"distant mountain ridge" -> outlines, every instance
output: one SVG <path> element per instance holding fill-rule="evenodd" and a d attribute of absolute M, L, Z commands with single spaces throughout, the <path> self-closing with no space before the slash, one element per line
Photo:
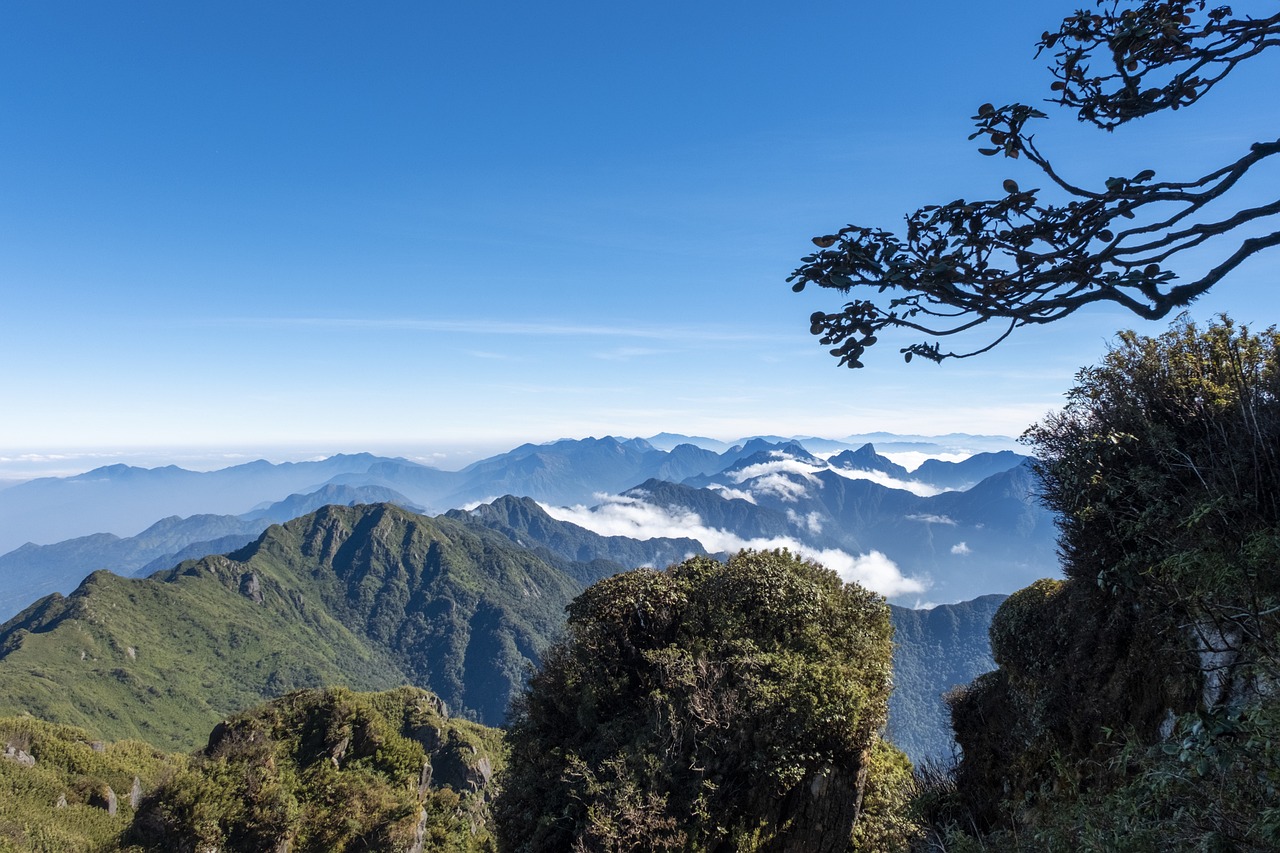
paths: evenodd
<path fill-rule="evenodd" d="M 330 504 L 392 502 L 410 509 L 421 509 L 393 490 L 375 486 L 356 487 L 329 485 L 306 495 L 295 494 L 266 507 L 237 516 L 201 514 L 183 518 L 172 516 L 161 519 L 136 536 L 123 538 L 105 532 L 42 546 L 29 543 L 0 557 L 0 619 L 7 619 L 31 601 L 52 592 L 70 592 L 91 570 L 106 569 L 120 575 L 144 575 L 172 567 L 182 560 L 229 552 L 251 542 L 272 523 L 280 523 Z"/>
<path fill-rule="evenodd" d="M 863 446 L 825 439 L 748 438 L 726 446 L 724 442 L 663 434 L 657 438 L 662 448 L 644 439 L 603 438 L 565 439 L 545 444 L 527 444 L 456 471 L 444 471 L 404 459 L 366 454 L 339 454 L 320 461 L 271 463 L 261 460 L 203 473 L 170 466 L 149 469 L 120 465 L 105 466 L 71 477 L 46 477 L 0 489 L 0 555 L 27 543 L 46 544 L 103 532 L 123 537 L 134 536 L 161 518 L 202 514 L 239 515 L 292 494 L 312 493 L 326 485 L 384 486 L 433 513 L 513 493 L 556 504 L 590 503 L 595 493 L 616 493 L 653 477 L 677 482 L 722 470 L 744 455 L 787 444 L 820 446 L 826 454 Z"/>
<path fill-rule="evenodd" d="M 1025 458 L 1011 452 L 981 453 L 959 462 L 934 460 L 911 472 L 878 453 L 870 443 L 821 457 L 799 441 L 753 438 L 719 452 L 680 442 L 663 451 L 644 439 L 606 437 L 524 445 L 451 473 L 406 460 L 362 454 L 281 466 L 260 462 L 201 474 L 174 468 L 146 469 L 112 466 L 72 478 L 35 481 L 0 492 L 0 531 L 28 536 L 34 530 L 15 527 L 9 512 L 21 502 L 20 521 L 36 506 L 56 506 L 36 529 L 82 526 L 120 516 L 132 501 L 134 515 L 148 510 L 170 492 L 175 505 L 229 504 L 240 493 L 238 515 L 197 513 L 192 521 L 166 519 L 174 527 L 164 544 L 154 541 L 154 519 L 142 533 L 126 538 L 100 530 L 45 546 L 25 546 L 0 556 L 0 619 L 46 592 L 69 592 L 88 571 L 103 567 L 122 574 L 166 569 L 180 560 L 234 550 L 273 522 L 300 515 L 326 504 L 387 501 L 431 513 L 491 502 L 505 495 L 534 498 L 545 506 L 593 506 L 620 494 L 638 503 L 692 512 L 722 540 L 774 539 L 816 549 L 838 549 L 856 555 L 879 550 L 909 575 L 931 585 L 933 600 L 960 600 L 993 591 L 1009 591 L 1054 571 L 1053 530 L 1048 515 L 1035 504 L 1031 480 L 1015 478 L 1005 484 L 1002 500 L 991 499 L 992 488 L 974 490 L 981 477 L 1002 477 Z M 654 538 L 697 539 L 693 533 L 634 527 L 624 532 L 638 542 Z M 278 487 L 327 475 L 328 479 L 309 491 L 279 494 Z M 935 493 L 942 489 L 964 489 L 952 498 Z M 703 542 L 698 547 L 715 550 L 729 545 Z"/>
<path fill-rule="evenodd" d="M 534 499 L 507 496 L 469 510 L 451 510 L 444 515 L 465 525 L 501 534 L 520 547 L 527 548 L 559 565 L 586 585 L 605 574 L 645 566 L 662 568 L 695 555 L 704 555 L 708 553 L 701 543 L 691 538 L 658 538 L 639 540 L 621 536 L 603 536 L 573 524 L 554 519 Z M 602 562 L 612 564 L 611 572 Z"/>
<path fill-rule="evenodd" d="M 949 711 L 942 697 L 947 690 L 970 683 L 978 676 L 995 669 L 988 632 L 994 613 L 1005 599 L 1005 595 L 986 595 L 973 600 L 921 610 L 890 606 L 894 630 L 894 691 L 891 695 L 886 736 L 917 764 L 927 758 L 949 764 L 955 753 Z"/>

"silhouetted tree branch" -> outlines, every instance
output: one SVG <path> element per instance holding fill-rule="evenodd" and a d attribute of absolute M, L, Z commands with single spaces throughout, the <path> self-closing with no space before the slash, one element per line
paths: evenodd
<path fill-rule="evenodd" d="M 1039 169 L 1051 189 L 1025 189 L 1006 179 L 1003 198 L 926 206 L 907 217 L 905 238 L 889 231 L 851 225 L 813 240 L 817 248 L 788 279 L 798 293 L 808 284 L 862 294 L 835 313 L 814 312 L 810 329 L 844 366 L 862 367 L 861 357 L 883 329 L 902 328 L 940 339 L 994 322 L 1000 329 L 985 346 L 962 352 L 944 350 L 938 342 L 923 341 L 901 349 L 908 362 L 916 355 L 935 361 L 972 356 L 990 350 L 1019 327 L 1056 321 L 1093 302 L 1114 302 L 1147 319 L 1159 319 L 1197 298 L 1251 256 L 1280 243 L 1280 200 L 1223 214 L 1219 202 L 1254 166 L 1280 152 L 1280 140 L 1255 143 L 1235 161 L 1194 180 L 1160 182 L 1149 168 L 1129 177 L 1111 177 L 1094 190 L 1069 181 L 1040 151 L 1026 125 L 1046 114 L 1018 103 L 997 107 L 983 103 L 974 119 L 980 154 L 1026 159 Z M 1119 0 L 1099 0 L 1096 12 L 1078 11 L 1040 39 L 1040 52 L 1052 49 L 1055 102 L 1075 110 L 1079 119 L 1107 130 L 1134 118 L 1194 104 L 1242 61 L 1280 43 L 1280 14 L 1265 19 L 1235 18 L 1229 6 L 1206 10 L 1205 1 L 1124 3 Z M 1211 245 L 1220 251 L 1216 264 L 1193 281 L 1183 281 L 1167 266 L 1183 253 Z M 1093 61 L 1108 65 L 1105 74 L 1091 71 Z M 1251 235 L 1234 240 L 1238 228 Z"/>

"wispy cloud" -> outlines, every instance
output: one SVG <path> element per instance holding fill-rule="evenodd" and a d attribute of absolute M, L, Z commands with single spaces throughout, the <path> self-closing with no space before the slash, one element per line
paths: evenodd
<path fill-rule="evenodd" d="M 753 504 L 757 503 L 755 495 L 748 491 L 735 489 L 717 483 L 713 483 L 706 486 L 709 490 L 717 492 L 726 499 L 741 499 Z"/>
<path fill-rule="evenodd" d="M 950 552 L 955 555 L 968 555 L 973 552 L 965 542 L 961 542 L 951 547 Z"/>
<path fill-rule="evenodd" d="M 745 538 L 726 530 L 707 526 L 698 514 L 679 507 L 663 507 L 645 502 L 633 494 L 629 496 L 596 496 L 602 502 L 595 508 L 542 506 L 552 517 L 575 524 L 602 535 L 619 535 L 642 540 L 663 537 L 696 539 L 710 552 L 734 552 L 744 549 L 765 550 L 783 548 L 831 568 L 845 581 L 856 582 L 887 597 L 922 593 L 928 585 L 922 580 L 904 575 L 898 566 L 884 554 L 875 551 L 861 555 L 852 555 L 842 550 L 814 548 L 792 537 Z"/>
<path fill-rule="evenodd" d="M 674 326 L 604 325 L 540 321 L 521 322 L 483 319 L 467 319 L 296 317 L 227 317 L 223 318 L 207 318 L 197 321 L 200 325 L 368 331 L 417 331 L 468 334 L 534 336 L 629 338 L 660 340 L 729 342 L 768 341 L 786 342 L 791 339 L 784 335 L 740 330 L 711 324 Z"/>
<path fill-rule="evenodd" d="M 798 474 L 807 480 L 820 486 L 820 482 L 814 475 L 818 468 L 810 464 L 783 454 L 777 454 L 777 458 L 770 461 L 749 465 L 725 473 L 736 482 L 741 483 L 764 476 L 778 474 Z"/>
<path fill-rule="evenodd" d="M 908 520 L 936 524 L 955 525 L 958 523 L 946 515 L 926 514 L 911 514 L 904 517 Z"/>
<path fill-rule="evenodd" d="M 798 475 L 812 484 L 822 488 L 823 482 L 815 475 L 820 471 L 827 470 L 847 479 L 865 479 L 889 488 L 908 491 L 918 496 L 927 497 L 938 494 L 943 490 L 921 482 L 898 479 L 878 471 L 856 470 L 814 464 L 779 452 L 773 460 L 747 466 L 727 474 L 738 484 L 749 483 L 754 491 L 771 491 L 784 500 L 794 501 L 805 494 L 805 486 L 787 475 Z"/>
<path fill-rule="evenodd" d="M 907 491 L 921 497 L 930 497 L 938 494 L 945 490 L 918 481 L 902 480 L 879 471 L 859 470 L 831 467 L 831 472 L 848 479 L 862 479 L 871 481 L 888 488 Z"/>
<path fill-rule="evenodd" d="M 912 472 L 929 459 L 935 459 L 951 462 L 961 462 L 974 454 L 967 452 L 945 452 L 901 451 L 877 451 L 881 455 Z"/>
<path fill-rule="evenodd" d="M 816 535 L 821 533 L 823 528 L 823 523 L 821 514 L 815 511 L 802 516 L 793 510 L 789 509 L 786 512 L 786 516 L 791 523 L 798 527 L 803 528 Z"/>
<path fill-rule="evenodd" d="M 597 353 L 595 357 L 602 360 L 624 361 L 636 358 L 666 354 L 671 350 L 653 348 L 637 347 L 620 347 L 614 349 Z"/>

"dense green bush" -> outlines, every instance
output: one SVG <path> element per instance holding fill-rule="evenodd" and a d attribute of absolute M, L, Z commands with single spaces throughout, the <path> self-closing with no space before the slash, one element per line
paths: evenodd
<path fill-rule="evenodd" d="M 136 779 L 140 788 L 149 791 L 186 764 L 185 756 L 164 754 L 138 741 L 104 743 L 93 740 L 86 731 L 70 726 L 55 725 L 26 716 L 0 719 L 0 754 L 9 746 L 34 759 L 34 765 L 0 757 L 0 851 L 46 851 L 50 853 L 68 853 L 119 849 L 121 837 L 135 815 L 129 799 Z M 108 812 L 108 788 L 116 797 L 116 814 Z"/>
<path fill-rule="evenodd" d="M 1280 709 L 1276 702 L 1280 543 L 1280 336 L 1273 328 L 1257 335 L 1224 319 L 1202 330 L 1184 320 L 1156 339 L 1124 333 L 1101 365 L 1081 371 L 1064 410 L 1029 430 L 1046 504 L 1059 514 L 1066 582 L 1042 581 L 1008 598 L 991 624 L 992 650 L 999 669 L 949 697 L 957 739 L 964 751 L 952 800 L 936 804 L 934 817 L 979 830 L 985 849 L 1068 850 L 1276 850 L 1280 823 Z"/>
<path fill-rule="evenodd" d="M 475 724 L 444 718 L 440 701 L 429 692 L 409 687 L 378 694 L 361 694 L 338 688 L 297 692 L 224 722 L 211 735 L 209 745 L 186 770 L 177 773 L 145 802 L 130 839 L 148 849 L 167 850 L 179 847 L 233 851 L 268 851 L 287 841 L 294 851 L 409 850 L 419 841 L 428 850 L 479 851 L 491 848 L 487 829 L 486 774 L 501 763 L 500 735 Z"/>
<path fill-rule="evenodd" d="M 855 830 L 863 849 L 886 849 L 910 832 L 896 817 L 909 767 L 901 753 L 878 740 L 890 687 L 890 624 L 883 599 L 856 586 L 843 584 L 834 573 L 784 552 L 742 552 L 724 564 L 701 556 L 663 571 L 636 570 L 596 583 L 570 605 L 567 639 L 549 651 L 516 710 L 510 735 L 511 761 L 495 811 L 502 849 L 514 851 L 617 850 L 845 850 Z M 864 797 L 866 821 L 853 830 Z"/>

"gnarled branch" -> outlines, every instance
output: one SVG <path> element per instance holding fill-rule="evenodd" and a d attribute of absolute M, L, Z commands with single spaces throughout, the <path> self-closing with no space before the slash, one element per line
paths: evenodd
<path fill-rule="evenodd" d="M 1255 143 L 1234 162 L 1189 181 L 1159 181 L 1149 168 L 1131 177 L 1114 177 L 1091 189 L 1067 180 L 1040 151 L 1026 125 L 1046 114 L 1020 103 L 999 108 L 985 103 L 974 117 L 981 154 L 1027 159 L 1049 180 L 1049 190 L 1024 189 L 1007 179 L 1002 198 L 925 206 L 906 218 L 906 235 L 852 225 L 813 240 L 817 248 L 788 279 L 798 292 L 810 283 L 848 293 L 869 294 L 846 303 L 839 312 L 814 312 L 810 330 L 845 366 L 862 367 L 862 356 L 884 329 L 908 329 L 936 339 L 956 335 L 995 321 L 1002 329 L 991 342 L 966 352 L 944 351 L 938 342 L 923 341 L 901 349 L 908 362 L 914 355 L 937 361 L 986 353 L 1020 326 L 1052 322 L 1096 301 L 1117 303 L 1146 319 L 1159 319 L 1197 298 L 1252 255 L 1280 244 L 1280 200 L 1209 218 L 1208 205 L 1223 198 L 1254 166 L 1280 152 L 1280 140 Z M 1190 16 L 1204 11 L 1205 3 L 1146 2 L 1122 11 L 1120 0 L 1099 0 L 1100 13 L 1079 12 L 1064 21 L 1059 32 L 1042 36 L 1041 49 L 1059 47 L 1053 87 L 1059 103 L 1077 110 L 1080 118 L 1107 129 L 1136 117 L 1193 103 L 1242 61 L 1280 39 L 1280 17 L 1232 20 L 1229 7 L 1211 9 L 1197 25 Z M 1185 251 L 1227 243 L 1220 262 L 1194 280 L 1184 282 L 1167 266 Z M 1105 46 L 1117 71 L 1099 76 L 1089 74 L 1088 58 Z M 1161 88 L 1141 88 L 1148 74 L 1172 71 Z M 1253 236 L 1233 242 L 1229 234 L 1245 227 Z"/>

